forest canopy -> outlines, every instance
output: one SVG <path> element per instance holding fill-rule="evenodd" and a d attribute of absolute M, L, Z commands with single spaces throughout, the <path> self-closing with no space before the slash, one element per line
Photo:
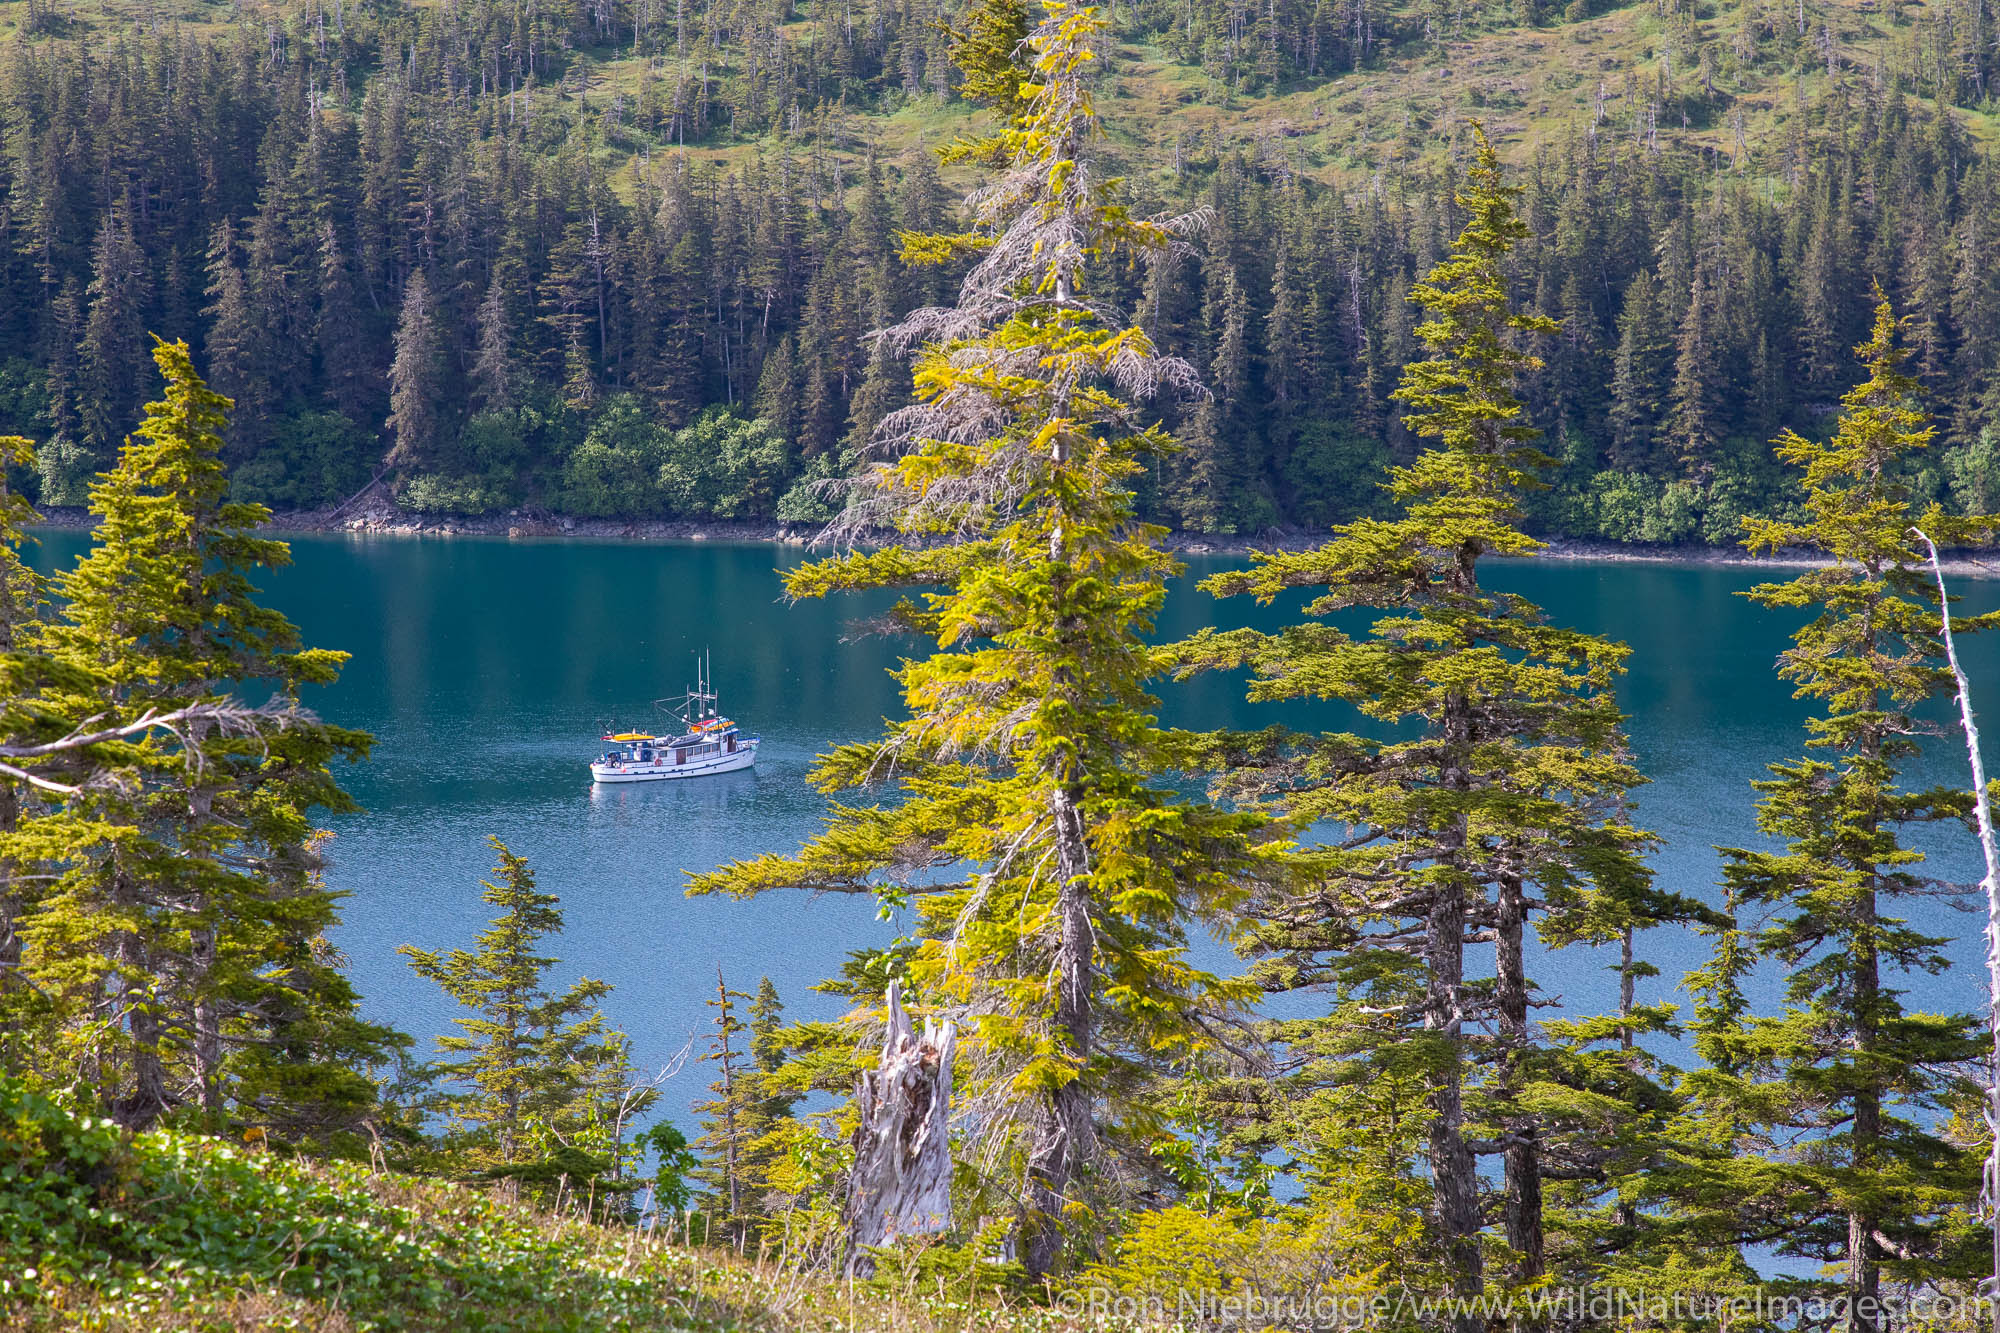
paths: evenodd
<path fill-rule="evenodd" d="M 940 173 L 935 150 L 966 129 L 987 87 L 951 66 L 965 16 L 918 0 L 659 4 L 657 0 L 323 5 L 315 1 L 236 21 L 138 22 L 30 7 L 0 57 L 0 427 L 45 442 L 26 490 L 44 505 L 79 505 L 142 402 L 145 333 L 188 339 L 206 379 L 235 402 L 225 451 L 236 496 L 288 510 L 333 507 L 381 474 L 408 510 L 809 520 L 824 516 L 811 482 L 836 474 L 908 391 L 909 368 L 863 338 L 953 290 L 958 271 L 906 264 L 896 237 L 949 228 L 965 163 Z M 1110 158 L 1146 214 L 1212 209 L 1215 223 L 1191 250 L 1119 267 L 1105 277 L 1156 343 L 1199 369 L 1214 399 L 1160 407 L 1184 447 L 1141 479 L 1140 511 L 1186 531 L 1242 535 L 1381 512 L 1380 467 L 1415 456 L 1391 390 L 1415 348 L 1410 290 L 1458 229 L 1469 116 L 1482 115 L 1521 175 L 1527 236 L 1507 261 L 1512 294 L 1564 326 L 1521 391 L 1559 464 L 1528 513 L 1539 533 L 1650 542 L 1729 542 L 1742 515 L 1801 502 L 1765 443 L 1782 428 L 1824 437 L 1877 282 L 1913 320 L 1913 368 L 1940 405 L 1941 448 L 1916 465 L 1920 490 L 1965 513 L 2000 494 L 2000 184 L 1984 147 L 1996 53 L 1984 4 L 1788 11 L 1758 4 L 1461 8 L 1367 0 L 1258 7 L 1203 0 L 1120 7 L 1101 64 Z M 1489 49 L 1502 55 L 1455 98 L 1412 89 Z M 1507 107 L 1535 85 L 1542 114 Z"/>

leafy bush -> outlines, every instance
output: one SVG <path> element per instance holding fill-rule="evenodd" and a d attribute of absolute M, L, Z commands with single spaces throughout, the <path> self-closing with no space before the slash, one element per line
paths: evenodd
<path fill-rule="evenodd" d="M 611 397 L 592 423 L 583 440 L 566 461 L 562 479 L 560 506 L 565 512 L 585 517 L 639 517 L 659 513 L 662 502 L 657 476 L 667 448 L 667 430 L 647 418 L 638 398 L 628 394 Z"/>
<path fill-rule="evenodd" d="M 46 377 L 31 359 L 14 356 L 0 362 L 0 434 L 22 435 L 40 440 L 48 431 Z"/>
<path fill-rule="evenodd" d="M 777 509 L 778 496 L 790 470 L 787 446 L 766 421 L 742 419 L 721 408 L 710 408 L 681 430 L 671 430 L 650 420 L 636 397 L 622 394 L 608 401 L 564 466 L 560 503 L 564 511 L 587 517 L 642 517 L 660 514 L 730 518 L 770 517 Z"/>
<path fill-rule="evenodd" d="M 1742 519 L 1747 516 L 1797 516 L 1801 497 L 1796 472 L 1779 460 L 1769 442 L 1741 435 L 1726 442 L 1711 474 L 1702 503 L 1701 538 L 1712 545 L 1734 545 L 1743 537 Z"/>
<path fill-rule="evenodd" d="M 483 412 L 472 417 L 461 432 L 458 450 L 463 472 L 495 478 L 518 476 L 526 469 L 530 456 L 529 425 L 520 414 L 509 412 Z"/>
<path fill-rule="evenodd" d="M 1601 473 L 1591 482 L 1591 509 L 1594 516 L 1596 534 L 1613 541 L 1628 542 L 1659 540 L 1663 538 L 1647 535 L 1661 530 L 1660 513 L 1664 485 L 1659 479 L 1640 472 L 1618 470 Z"/>
<path fill-rule="evenodd" d="M 265 504 L 275 509 L 309 509 L 341 503 L 368 482 L 375 445 L 374 436 L 336 412 L 303 412 L 278 420 L 269 443 L 231 472 L 232 490 L 237 498 Z"/>
<path fill-rule="evenodd" d="M 828 522 L 839 513 L 845 499 L 835 482 L 851 464 L 851 456 L 843 455 L 837 461 L 832 454 L 823 454 L 809 462 L 803 472 L 778 500 L 774 510 L 776 518 L 783 522 L 808 524 Z"/>
<path fill-rule="evenodd" d="M 50 506 L 80 506 L 88 503 L 91 478 L 104 464 L 81 442 L 59 433 L 37 449 L 36 462 L 40 472 L 39 503 Z"/>
<path fill-rule="evenodd" d="M 2000 431 L 1989 425 L 1976 440 L 1949 450 L 1943 455 L 1943 466 L 1953 507 L 1961 514 L 1990 514 L 2000 508 Z"/>
<path fill-rule="evenodd" d="M 1546 488 L 1526 494 L 1521 505 L 1535 531 L 1572 536 L 1588 536 L 1597 533 L 1596 508 L 1592 487 L 1599 471 L 1601 451 L 1597 443 L 1581 430 L 1563 420 L 1539 445 L 1556 460 L 1545 479 Z"/>
<path fill-rule="evenodd" d="M 420 513 L 477 515 L 504 508 L 510 503 L 508 494 L 483 478 L 453 478 L 432 474 L 423 474 L 412 478 L 398 498 L 399 505 Z"/>
<path fill-rule="evenodd" d="M 710 409 L 670 437 L 658 478 L 660 489 L 672 512 L 731 518 L 768 518 L 775 512 L 780 489 L 790 469 L 786 445 L 766 421 L 740 419 L 721 409 Z"/>

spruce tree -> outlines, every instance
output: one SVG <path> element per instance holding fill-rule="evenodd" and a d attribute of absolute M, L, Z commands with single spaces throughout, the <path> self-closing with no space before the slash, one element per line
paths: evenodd
<path fill-rule="evenodd" d="M 342 251 L 331 221 L 323 227 L 320 244 L 319 299 L 315 336 L 325 393 L 334 407 L 356 425 L 364 425 L 380 419 L 381 377 L 357 294 L 350 263 Z"/>
<path fill-rule="evenodd" d="M 37 455 L 41 502 L 46 505 L 72 505 L 88 502 L 88 477 L 97 470 L 95 456 L 84 444 L 82 420 L 77 403 L 80 385 L 79 344 L 84 323 L 80 295 L 74 278 L 66 280 L 48 308 L 47 323 L 54 342 L 47 357 L 43 384 L 51 435 Z"/>
<path fill-rule="evenodd" d="M 991 138 L 955 149 L 956 156 L 1008 163 L 998 181 L 975 196 L 968 233 L 905 238 L 905 260 L 940 261 L 976 254 L 955 309 L 920 311 L 890 336 L 923 346 L 915 374 L 917 404 L 885 420 L 877 446 L 890 456 L 861 477 L 850 522 L 894 526 L 905 542 L 820 560 L 787 577 L 793 597 L 886 587 L 934 589 L 897 607 L 891 621 L 937 646 L 899 671 L 906 713 L 881 740 L 845 746 L 821 759 L 813 778 L 827 792 L 895 786 L 898 800 L 836 807 L 827 831 L 794 856 L 766 856 L 696 877 L 690 891 L 747 894 L 782 888 L 861 893 L 920 904 L 911 985 L 929 1007 L 963 1015 L 962 1087 L 983 1141 L 968 1161 L 998 1166 L 979 1186 L 1013 1196 L 1026 1269 L 1038 1278 L 1064 1265 L 1071 1242 L 1087 1248 L 1126 1178 L 1113 1157 L 1144 1152 L 1163 1132 L 1153 1084 L 1162 1064 L 1209 1059 L 1215 1049 L 1210 1023 L 1248 998 L 1244 989 L 1195 965 L 1186 948 L 1189 928 L 1221 924 L 1262 861 L 1252 838 L 1261 820 L 1180 796 L 1169 783 L 1188 749 L 1156 724 L 1147 685 L 1162 664 L 1145 639 L 1176 567 L 1132 512 L 1131 485 L 1167 442 L 1157 429 L 1137 429 L 1125 395 L 1195 378 L 1111 315 L 1102 265 L 1119 251 L 1141 256 L 1172 244 L 1171 227 L 1133 218 L 1087 153 L 1097 130 L 1085 79 L 1104 25 L 1092 10 L 1052 2 L 1034 36 L 1029 108 Z"/>
<path fill-rule="evenodd" d="M 1536 1284 L 1545 1270 L 1543 1176 L 1590 1140 L 1597 1103 L 1529 1020 L 1537 991 L 1526 970 L 1529 931 L 1554 944 L 1598 932 L 1609 915 L 1645 924 L 1684 909 L 1654 894 L 1638 855 L 1648 840 L 1625 823 L 1625 794 L 1642 780 L 1630 765 L 1613 690 L 1627 650 L 1596 636 L 1550 626 L 1527 600 L 1481 587 L 1482 559 L 1531 553 L 1540 544 L 1520 532 L 1520 501 L 1551 461 L 1534 447 L 1513 386 L 1539 364 L 1516 340 L 1553 331 L 1553 321 L 1513 311 L 1504 262 L 1526 230 L 1484 131 L 1474 125 L 1476 159 L 1456 197 L 1467 220 L 1447 256 L 1411 293 L 1429 316 L 1415 331 L 1430 356 L 1406 366 L 1397 392 L 1409 430 L 1432 444 L 1388 483 L 1401 514 L 1350 523 L 1314 552 L 1256 555 L 1252 568 L 1207 579 L 1210 591 L 1271 599 L 1308 588 L 1315 618 L 1364 607 L 1380 613 L 1371 630 L 1355 636 L 1319 619 L 1279 633 L 1207 632 L 1176 650 L 1186 668 L 1253 666 L 1252 700 L 1323 699 L 1343 701 L 1398 734 L 1249 737 L 1223 790 L 1273 805 L 1298 827 L 1329 826 L 1336 835 L 1298 850 L 1283 880 L 1247 906 L 1263 987 L 1330 989 L 1335 1007 L 1322 1021 L 1286 1034 L 1334 1086 L 1372 1084 L 1381 1098 L 1415 1086 L 1425 1106 L 1397 1108 L 1402 1124 L 1422 1120 L 1431 1197 L 1431 1256 L 1456 1298 L 1478 1298 L 1487 1280 L 1481 1153 L 1502 1156 L 1500 1217 L 1512 1282 Z M 1466 943 L 1491 939 L 1496 973 L 1484 981 L 1466 975 Z M 1461 1309 L 1453 1323 L 1468 1330 L 1482 1321 Z"/>
<path fill-rule="evenodd" d="M 411 275 L 406 285 L 394 339 L 394 357 L 389 372 L 390 414 L 386 423 L 395 440 L 386 460 L 396 466 L 420 465 L 432 457 L 443 442 L 444 408 L 445 339 L 427 276 L 421 269 Z"/>
<path fill-rule="evenodd" d="M 578 1176 L 612 1170 L 615 1163 L 582 1161 L 563 1151 L 565 1138 L 583 1125 L 591 1113 L 592 1077 L 623 1039 L 610 1031 L 597 1004 L 612 988 L 585 977 L 558 994 L 547 989 L 545 975 L 559 960 L 536 951 L 543 938 L 561 933 L 563 922 L 557 895 L 538 890 L 532 868 L 497 837 L 488 838 L 499 860 L 483 888 L 482 900 L 500 911 L 467 951 L 399 946 L 414 972 L 438 984 L 465 1012 L 454 1020 L 462 1033 L 440 1035 L 435 1041 L 441 1056 L 431 1071 L 446 1087 L 427 1104 L 447 1117 L 446 1154 L 456 1169 L 466 1174 L 525 1182 L 543 1192 L 560 1175 Z"/>
<path fill-rule="evenodd" d="M 0 701 L 0 740 L 28 745 L 46 739 L 49 721 L 33 701 L 48 679 L 48 660 L 35 649 L 36 632 L 45 596 L 45 582 L 21 560 L 20 549 L 28 539 L 23 529 L 38 515 L 6 482 L 10 471 L 34 467 L 33 442 L 19 436 L 0 436 Z M 15 1071 L 29 1068 L 38 1033 L 28 1015 L 46 1010 L 20 971 L 23 953 L 19 924 L 39 892 L 40 877 L 33 869 L 0 852 L 0 1066 Z M 0 841 L 14 833 L 36 794 L 22 790 L 31 771 L 16 761 L 0 774 Z"/>
<path fill-rule="evenodd" d="M 496 275 L 489 283 L 477 312 L 476 325 L 476 355 L 471 373 L 481 411 L 504 412 L 514 407 L 515 399 L 512 340 L 504 285 Z"/>
<path fill-rule="evenodd" d="M 1757 781 L 1759 827 L 1777 846 L 1723 849 L 1725 891 L 1738 912 L 1756 912 L 1763 924 L 1719 935 L 1719 956 L 1699 978 L 1698 1049 L 1710 1066 L 1688 1080 L 1724 1151 L 1701 1198 L 1754 1198 L 1752 1233 L 1784 1254 L 1838 1267 L 1842 1276 L 1810 1284 L 1849 1301 L 1856 1330 L 1884 1327 L 1883 1282 L 1985 1273 L 1987 1238 L 1960 1220 L 1979 1190 L 1979 1153 L 1942 1136 L 1939 1123 L 1957 1098 L 1969 1093 L 1963 1065 L 1983 1058 L 1982 1020 L 1975 1015 L 1910 1010 L 1898 981 L 1937 975 L 1948 966 L 1941 939 L 1911 927 L 1894 909 L 1934 891 L 1905 829 L 1970 819 L 1972 794 L 1949 787 L 1906 788 L 1901 780 L 1928 730 L 1918 711 L 1956 688 L 1939 636 L 1938 595 L 1910 529 L 1917 526 L 1942 544 L 1974 542 L 1994 530 L 1993 518 L 1950 516 L 1912 488 L 1909 465 L 1935 434 L 1897 338 L 1902 326 L 1879 291 L 1871 336 L 1856 349 L 1869 378 L 1845 394 L 1838 433 L 1822 442 L 1788 431 L 1776 441 L 1780 458 L 1802 470 L 1807 502 L 1799 519 L 1746 519 L 1744 545 L 1756 553 L 1807 547 L 1829 563 L 1745 594 L 1763 607 L 1811 614 L 1779 661 L 1778 673 L 1819 709 L 1806 723 L 1808 756 L 1771 765 L 1772 777 Z M 1743 996 L 1753 951 L 1786 969 L 1783 1012 L 1758 1016 Z M 2000 613 L 1952 618 L 1959 634 L 2000 625 Z"/>
<path fill-rule="evenodd" d="M 211 326 L 204 342 L 209 384 L 231 400 L 232 455 L 239 459 L 249 456 L 268 431 L 271 381 L 263 357 L 263 326 L 242 267 L 232 224 L 226 221 L 216 228 L 208 253 L 207 318 Z"/>
<path fill-rule="evenodd" d="M 748 1007 L 748 1071 L 752 1094 L 745 1108 L 743 1123 L 745 1141 L 742 1167 L 751 1215 L 760 1220 L 769 1216 L 775 1187 L 772 1172 L 784 1156 L 801 1092 L 790 1087 L 785 1070 L 791 1056 L 790 1040 L 783 1018 L 784 1007 L 774 984 L 768 976 L 760 978 L 759 986 Z"/>
<path fill-rule="evenodd" d="M 88 307 L 77 346 L 77 401 L 82 443 L 93 462 L 108 461 L 114 453 L 141 389 L 145 319 L 153 294 L 147 259 L 134 235 L 129 211 L 121 204 L 109 210 L 101 223 L 93 250 L 92 277 L 86 291 Z"/>
<path fill-rule="evenodd" d="M 961 71 L 960 96 L 1006 119 L 1019 113 L 1025 71 L 1022 58 L 1032 26 L 1027 5 L 1021 0 L 978 0 L 967 16 L 964 30 L 951 32 L 950 60 Z"/>
<path fill-rule="evenodd" d="M 1705 480 L 1714 465 L 1717 445 L 1721 435 L 1717 387 L 1721 370 L 1718 360 L 1720 345 L 1713 325 L 1713 295 L 1708 289 L 1702 273 L 1698 270 L 1677 336 L 1675 369 L 1668 400 L 1668 438 L 1687 476 Z"/>
<path fill-rule="evenodd" d="M 788 334 L 767 354 L 762 365 L 756 394 L 752 403 L 753 415 L 768 422 L 776 434 L 791 447 L 798 438 L 801 420 L 801 411 L 797 361 L 793 338 Z"/>
<path fill-rule="evenodd" d="M 196 376 L 185 343 L 154 350 L 168 388 L 91 494 L 99 523 L 92 552 L 55 581 L 62 615 L 41 637 L 62 672 L 43 689 L 38 706 L 80 728 L 131 725 L 193 707 L 200 714 L 183 724 L 139 732 L 92 755 L 116 780 L 91 783 L 13 834 L 10 854 L 49 863 L 57 876 L 22 924 L 26 972 L 55 1002 L 64 1022 L 58 1058 L 91 1078 L 121 1121 L 144 1126 L 177 1107 L 194 1106 L 211 1123 L 235 1119 L 281 1135 L 339 1133 L 370 1110 L 374 1089 L 352 1065 L 387 1054 L 399 1038 L 354 1016 L 353 995 L 322 945 L 337 902 L 318 880 L 313 815 L 354 809 L 329 766 L 367 753 L 368 736 L 320 722 L 297 706 L 301 688 L 333 681 L 345 654 L 301 647 L 295 626 L 255 600 L 251 573 L 289 562 L 286 545 L 254 533 L 268 511 L 229 501 L 220 453 L 227 403 Z M 256 714 L 230 708 L 226 690 L 262 686 L 273 696 Z"/>
<path fill-rule="evenodd" d="M 693 1108 L 702 1118 L 702 1132 L 695 1146 L 702 1162 L 692 1175 L 708 1187 L 709 1237 L 719 1220 L 727 1241 L 740 1249 L 748 1238 L 751 1191 L 746 1179 L 751 1131 L 749 1122 L 756 1094 L 747 1045 L 748 1028 L 739 1010 L 752 997 L 728 988 L 718 965 L 715 997 L 704 1002 L 714 1011 L 707 1046 L 700 1060 L 715 1065 L 716 1075 L 710 1085 L 711 1097 Z"/>
<path fill-rule="evenodd" d="M 1665 414 L 1673 344 L 1663 323 L 1651 276 L 1643 270 L 1628 284 L 1619 321 L 1620 340 L 1615 357 L 1609 418 L 1613 431 L 1612 458 L 1620 467 L 1641 470 L 1656 470 L 1655 445 Z"/>

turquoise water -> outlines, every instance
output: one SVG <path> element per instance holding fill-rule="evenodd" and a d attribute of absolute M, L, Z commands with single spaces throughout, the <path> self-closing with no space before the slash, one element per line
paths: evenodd
<path fill-rule="evenodd" d="M 339 938 L 370 1013 L 427 1039 L 451 1018 L 434 987 L 408 972 L 395 947 L 466 945 L 487 918 L 478 883 L 494 860 L 485 837 L 500 834 L 562 899 L 568 929 L 553 946 L 563 980 L 580 973 L 611 982 L 610 1016 L 635 1037 L 641 1062 L 661 1065 L 698 1033 L 719 965 L 733 989 L 771 975 L 792 1013 L 831 1015 L 833 1004 L 807 988 L 836 971 L 847 950 L 886 942 L 897 933 L 868 900 L 779 894 L 749 903 L 684 897 L 684 872 L 797 845 L 818 829 L 825 803 L 803 780 L 813 754 L 833 743 L 871 735 L 896 703 L 887 670 L 910 645 L 845 637 L 849 621 L 886 605 L 886 598 L 784 606 L 778 573 L 801 555 L 769 545 L 512 542 L 471 538 L 321 537 L 294 541 L 295 566 L 266 577 L 267 598 L 300 624 L 309 643 L 354 654 L 340 683 L 309 701 L 331 719 L 375 733 L 375 755 L 344 778 L 368 813 L 336 820 L 329 881 L 348 894 Z M 1539 601 L 1557 620 L 1625 640 L 1635 648 L 1623 697 L 1640 766 L 1652 782 L 1638 794 L 1640 822 L 1667 840 L 1653 863 L 1666 886 L 1714 897 L 1715 846 L 1755 842 L 1750 782 L 1768 762 L 1799 753 L 1803 710 L 1771 668 L 1797 620 L 1756 608 L 1733 594 L 1758 580 L 1746 568 L 1537 561 L 1498 567 L 1495 581 Z M 701 649 L 711 650 L 725 710 L 764 739 L 755 770 L 680 783 L 592 789 L 585 767 L 606 724 L 647 725 L 651 700 L 683 689 Z M 1215 679 L 1167 690 L 1162 717 L 1178 725 L 1343 725 L 1332 708 L 1285 711 L 1244 703 L 1239 682 Z M 1920 917 L 1957 938 L 1950 974 L 1909 982 L 1917 1008 L 1971 1007 L 1981 1002 L 1981 917 L 1926 903 Z M 1609 954 L 1574 948 L 1545 958 L 1537 971 L 1546 994 L 1582 1008 L 1610 1003 Z M 1215 601 L 1185 584 L 1170 598 L 1162 631 L 1178 635 L 1207 623 L 1281 625 L 1294 609 Z M 1661 930 L 1641 945 L 1663 974 L 1641 997 L 1666 1000 L 1705 947 L 1691 935 Z M 2000 643 L 1967 644 L 1968 667 L 2000 737 Z M 1940 830 L 1934 874 L 1976 880 L 1972 836 Z M 1955 737 L 1935 743 L 1918 776 L 1964 783 L 1963 755 Z M 70 562 L 85 544 L 81 533 L 45 533 L 37 563 Z M 668 1086 L 667 1107 L 682 1118 L 700 1077 L 689 1069 Z M 1965 581 L 1966 609 L 2000 606 L 2000 583 Z"/>

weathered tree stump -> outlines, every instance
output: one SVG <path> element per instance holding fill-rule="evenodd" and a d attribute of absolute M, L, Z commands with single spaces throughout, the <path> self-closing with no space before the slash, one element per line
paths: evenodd
<path fill-rule="evenodd" d="M 847 1271 L 863 1277 L 873 1272 L 867 1248 L 887 1244 L 900 1237 L 944 1231 L 951 1226 L 951 1160 L 948 1123 L 955 1030 L 949 1022 L 937 1027 L 927 1018 L 920 1038 L 901 1005 L 899 981 L 887 991 L 888 1023 L 878 1067 L 859 1076 L 856 1099 L 859 1121 L 854 1137 L 855 1157 L 846 1212 L 848 1239 Z"/>

